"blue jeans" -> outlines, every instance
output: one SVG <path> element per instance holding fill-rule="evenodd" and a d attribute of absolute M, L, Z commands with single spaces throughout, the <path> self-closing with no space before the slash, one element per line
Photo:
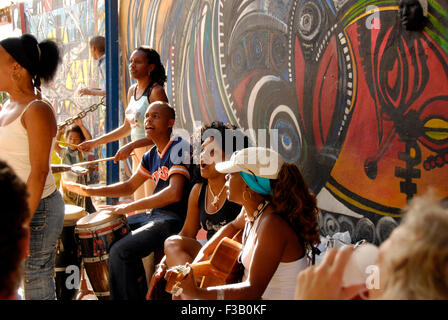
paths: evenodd
<path fill-rule="evenodd" d="M 25 261 L 24 276 L 24 296 L 25 300 L 56 300 L 54 273 L 56 248 L 58 238 L 63 228 L 65 205 L 61 194 L 56 190 L 53 194 L 41 200 L 36 210 L 30 223 L 30 231 L 31 231 L 29 248 L 30 254 Z"/>
<path fill-rule="evenodd" d="M 165 239 L 174 234 L 177 234 L 181 229 L 185 220 L 173 213 L 158 209 L 153 209 L 150 214 L 138 218 L 146 218 L 146 224 L 128 234 L 123 238 L 112 245 L 109 257 L 109 272 L 110 298 L 117 300 L 144 300 L 147 290 L 144 266 L 141 259 L 154 251 L 163 249 Z"/>

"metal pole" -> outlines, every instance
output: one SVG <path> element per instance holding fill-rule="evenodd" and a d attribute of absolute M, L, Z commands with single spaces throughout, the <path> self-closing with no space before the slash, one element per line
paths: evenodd
<path fill-rule="evenodd" d="M 106 32 L 105 36 L 106 40 L 106 110 L 106 132 L 110 132 L 119 126 L 119 61 L 118 30 L 119 19 L 118 18 L 118 0 L 105 0 L 105 22 Z M 112 184 L 119 181 L 119 168 L 118 163 L 114 164 L 112 160 L 107 163 L 107 185 Z M 107 157 L 114 156 L 118 150 L 118 141 L 107 144 Z M 117 200 L 116 198 L 107 198 L 107 204 L 116 204 Z"/>

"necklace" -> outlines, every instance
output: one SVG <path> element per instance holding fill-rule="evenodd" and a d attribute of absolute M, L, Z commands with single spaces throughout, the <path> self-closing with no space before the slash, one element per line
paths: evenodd
<path fill-rule="evenodd" d="M 253 213 L 253 219 L 251 219 L 252 224 L 263 212 L 269 203 L 270 202 L 266 200 L 262 202 L 257 206 L 257 208 Z"/>
<path fill-rule="evenodd" d="M 224 190 L 225 188 L 225 183 L 222 188 L 218 194 L 219 195 L 216 195 L 214 194 L 210 185 L 211 184 L 208 184 L 209 190 L 213 198 L 211 205 L 212 204 L 216 209 L 218 205 L 219 198 Z"/>
<path fill-rule="evenodd" d="M 246 214 L 246 218 L 247 218 L 243 232 L 242 245 L 245 246 L 247 239 L 251 230 L 254 225 L 256 220 L 260 217 L 266 208 L 269 204 L 269 201 L 265 200 L 258 205 L 256 210 L 253 212 L 253 216 L 252 219 Z M 239 259 L 240 263 L 241 262 L 241 258 L 242 250 Z M 255 231 L 256 232 L 259 226 L 260 225 L 258 225 Z"/>

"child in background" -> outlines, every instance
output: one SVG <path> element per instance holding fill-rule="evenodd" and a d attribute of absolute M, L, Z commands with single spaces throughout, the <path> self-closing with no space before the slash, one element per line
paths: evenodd
<path fill-rule="evenodd" d="M 69 147 L 62 147 L 56 142 L 54 149 L 61 159 L 63 164 L 71 165 L 88 160 L 88 155 L 79 150 L 75 146 L 86 140 L 90 140 L 92 137 L 88 129 L 84 125 L 81 119 L 77 118 L 74 122 L 75 124 L 71 126 L 66 130 L 65 135 Z M 96 211 L 91 201 L 90 197 L 83 197 L 69 191 L 64 188 L 64 183 L 70 181 L 80 183 L 86 185 L 90 182 L 88 174 L 84 175 L 78 175 L 70 171 L 62 172 L 61 187 L 61 191 L 65 203 L 83 207 L 87 212 L 91 213 Z M 59 129 L 56 137 L 56 141 L 59 141 L 67 126 L 64 126 Z M 89 168 L 89 172 L 93 169 Z"/>

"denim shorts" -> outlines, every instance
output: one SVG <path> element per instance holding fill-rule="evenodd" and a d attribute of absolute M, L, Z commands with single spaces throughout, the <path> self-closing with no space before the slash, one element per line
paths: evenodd
<path fill-rule="evenodd" d="M 24 298 L 27 300 L 56 300 L 54 274 L 56 247 L 58 238 L 62 231 L 65 211 L 65 204 L 60 193 L 56 190 L 53 194 L 41 200 L 36 210 L 30 223 L 30 233 L 29 256 L 25 259 L 24 278 Z"/>

